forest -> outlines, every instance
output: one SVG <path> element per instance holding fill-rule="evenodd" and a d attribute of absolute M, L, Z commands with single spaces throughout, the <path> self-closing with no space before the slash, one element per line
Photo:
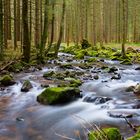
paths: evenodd
<path fill-rule="evenodd" d="M 0 140 L 140 140 L 140 47 L 140 0 L 0 0 Z"/>

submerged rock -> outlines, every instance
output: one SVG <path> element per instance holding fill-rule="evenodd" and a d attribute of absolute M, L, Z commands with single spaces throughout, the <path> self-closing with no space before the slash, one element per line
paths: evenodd
<path fill-rule="evenodd" d="M 133 92 L 135 87 L 136 86 L 130 86 L 126 88 L 125 91 L 128 92 Z"/>
<path fill-rule="evenodd" d="M 93 77 L 96 81 L 97 79 L 98 81 L 99 77 L 98 75 L 94 75 Z"/>
<path fill-rule="evenodd" d="M 18 122 L 23 121 L 24 121 L 24 118 L 20 117 L 18 117 L 17 116 L 16 121 L 20 121 Z"/>
<path fill-rule="evenodd" d="M 102 104 L 107 102 L 111 100 L 112 100 L 112 98 L 106 97 L 100 97 L 102 96 L 96 97 L 92 94 L 90 96 L 86 96 L 83 100 L 85 102 L 91 102 L 97 104 Z"/>
<path fill-rule="evenodd" d="M 29 80 L 25 80 L 22 86 L 21 91 L 24 92 L 28 92 L 32 87 L 33 89 L 33 87 L 30 81 Z"/>
<path fill-rule="evenodd" d="M 112 76 L 113 77 L 110 79 L 114 80 L 112 79 L 116 80 L 120 80 L 121 79 L 121 75 L 119 74 Z"/>
<path fill-rule="evenodd" d="M 88 136 L 88 140 L 106 140 L 104 139 L 113 140 L 123 140 L 123 137 L 122 137 L 120 132 L 119 129 L 115 128 L 105 128 L 100 131 L 91 131 Z"/>
<path fill-rule="evenodd" d="M 135 68 L 135 70 L 140 70 L 140 67 L 136 67 L 138 68 Z"/>
<path fill-rule="evenodd" d="M 67 64 L 62 64 L 61 63 L 60 68 L 65 69 L 72 69 L 74 67 L 70 64 L 65 63 Z"/>
<path fill-rule="evenodd" d="M 113 67 L 109 68 L 109 72 L 108 70 L 109 73 L 113 73 L 119 70 L 118 69 L 117 67 Z"/>
<path fill-rule="evenodd" d="M 38 97 L 37 95 L 37 101 L 43 104 L 51 104 L 49 105 L 58 104 L 66 103 L 68 102 L 76 99 L 80 97 L 80 90 L 78 88 L 70 87 L 51 87 L 53 88 L 48 88 L 43 91 Z"/>
<path fill-rule="evenodd" d="M 12 76 L 10 75 L 4 75 L 0 80 L 1 85 L 5 86 L 9 86 L 15 84 L 15 82 Z"/>
<path fill-rule="evenodd" d="M 114 111 L 109 111 L 108 114 L 110 117 L 117 118 L 132 118 L 133 116 L 133 114 L 128 112 Z"/>

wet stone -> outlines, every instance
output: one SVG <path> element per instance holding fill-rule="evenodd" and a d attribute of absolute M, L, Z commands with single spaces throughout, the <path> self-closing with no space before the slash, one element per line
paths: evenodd
<path fill-rule="evenodd" d="M 111 100 L 112 100 L 112 98 L 106 97 L 102 97 L 98 96 L 100 97 L 95 97 L 95 96 L 91 94 L 92 95 L 87 96 L 82 100 L 85 102 L 90 102 L 96 104 L 102 104 L 107 102 Z"/>
<path fill-rule="evenodd" d="M 133 116 L 133 114 L 131 113 L 125 112 L 113 111 L 109 111 L 108 114 L 110 117 L 117 118 L 132 118 Z"/>
<path fill-rule="evenodd" d="M 114 80 L 112 79 L 116 80 L 120 80 L 121 79 L 121 75 L 119 74 L 112 76 L 113 77 L 110 79 Z"/>
<path fill-rule="evenodd" d="M 135 70 L 140 70 L 140 67 L 136 67 L 138 68 L 135 68 Z"/>
<path fill-rule="evenodd" d="M 113 73 L 119 70 L 118 69 L 117 67 L 111 67 L 108 72 L 111 73 Z"/>
<path fill-rule="evenodd" d="M 24 119 L 23 117 L 18 117 L 17 116 L 16 121 L 21 122 L 22 121 L 23 123 Z"/>

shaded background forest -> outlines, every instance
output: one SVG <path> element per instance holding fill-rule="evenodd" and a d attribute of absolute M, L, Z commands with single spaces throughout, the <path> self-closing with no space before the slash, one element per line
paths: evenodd
<path fill-rule="evenodd" d="M 44 54 L 49 52 L 51 47 L 55 42 L 55 55 L 57 56 L 58 51 L 61 43 L 65 43 L 64 45 L 70 46 L 72 44 L 78 45 L 84 39 L 88 40 L 94 47 L 100 43 L 100 46 L 104 46 L 104 44 L 113 43 L 140 43 L 140 4 L 139 0 L 75 0 L 13 0 L 0 0 L 0 47 L 1 59 L 5 51 L 10 50 L 9 54 L 13 54 L 18 50 L 19 52 L 15 55 L 23 54 L 24 60 L 28 62 L 30 59 L 30 50 L 36 52 L 38 58 L 42 58 Z"/>

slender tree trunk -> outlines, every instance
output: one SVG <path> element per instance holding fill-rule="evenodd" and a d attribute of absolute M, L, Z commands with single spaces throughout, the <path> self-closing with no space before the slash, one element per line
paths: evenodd
<path fill-rule="evenodd" d="M 125 4 L 126 0 L 122 0 L 123 14 L 123 35 L 122 48 L 122 56 L 125 57 L 126 56 L 125 51 L 126 35 L 126 6 L 125 8 L 126 2 Z"/>
<path fill-rule="evenodd" d="M 21 4 L 20 0 L 17 0 L 17 26 L 16 24 L 17 28 L 16 26 L 17 30 L 17 38 L 16 36 L 17 40 L 17 41 L 21 41 L 21 28 L 20 30 L 21 26 L 20 23 L 21 25 L 21 17 L 20 19 L 21 14 L 20 7 L 20 2 Z"/>
<path fill-rule="evenodd" d="M 4 0 L 4 45 L 6 49 L 7 47 L 8 33 L 8 17 L 7 6 L 7 2 L 8 1 Z"/>
<path fill-rule="evenodd" d="M 8 14 L 7 12 L 8 15 L 7 19 L 8 17 L 8 28 L 7 26 L 8 30 L 8 37 L 7 35 L 8 39 L 8 40 L 12 40 L 11 31 L 11 0 L 7 0 L 7 6 L 8 10 L 7 8 L 8 12 L 7 10 Z"/>
<path fill-rule="evenodd" d="M 22 0 L 22 7 L 23 5 L 22 10 L 22 15 L 23 29 L 23 57 L 24 61 L 28 63 L 30 59 L 30 40 L 29 35 L 28 20 L 28 0 Z"/>
<path fill-rule="evenodd" d="M 52 44 L 54 40 L 54 31 L 55 17 L 55 1 L 52 1 L 52 13 L 51 26 L 51 35 L 50 42 L 47 49 L 45 53 L 47 55 L 49 52 L 51 48 Z"/>
<path fill-rule="evenodd" d="M 100 47 L 103 47 L 103 0 L 100 0 Z"/>
<path fill-rule="evenodd" d="M 40 60 L 44 59 L 43 58 L 43 51 L 44 51 L 47 40 L 48 34 L 48 7 L 49 1 L 47 0 L 45 0 L 45 9 L 44 13 L 45 11 L 44 16 L 44 27 L 42 37 L 41 36 L 41 41 L 40 50 L 38 55 Z"/>
<path fill-rule="evenodd" d="M 3 4 L 2 0 L 0 0 L 0 59 L 2 59 L 3 49 Z"/>
<path fill-rule="evenodd" d="M 96 46 L 96 2 L 97 1 L 93 0 L 93 45 Z"/>
<path fill-rule="evenodd" d="M 60 46 L 60 43 L 61 45 L 63 35 L 64 25 L 65 12 L 66 6 L 66 0 L 63 0 L 63 5 L 62 16 L 60 25 L 60 29 L 59 38 L 56 46 L 55 53 L 55 57 L 57 57 Z"/>
<path fill-rule="evenodd" d="M 16 50 L 17 46 L 17 7 L 16 6 L 17 2 L 18 1 L 14 0 L 14 50 Z"/>
<path fill-rule="evenodd" d="M 35 41 L 35 45 L 37 49 L 39 46 L 40 41 L 38 40 L 40 40 L 39 37 L 39 0 L 35 0 L 35 39 L 34 37 Z"/>

